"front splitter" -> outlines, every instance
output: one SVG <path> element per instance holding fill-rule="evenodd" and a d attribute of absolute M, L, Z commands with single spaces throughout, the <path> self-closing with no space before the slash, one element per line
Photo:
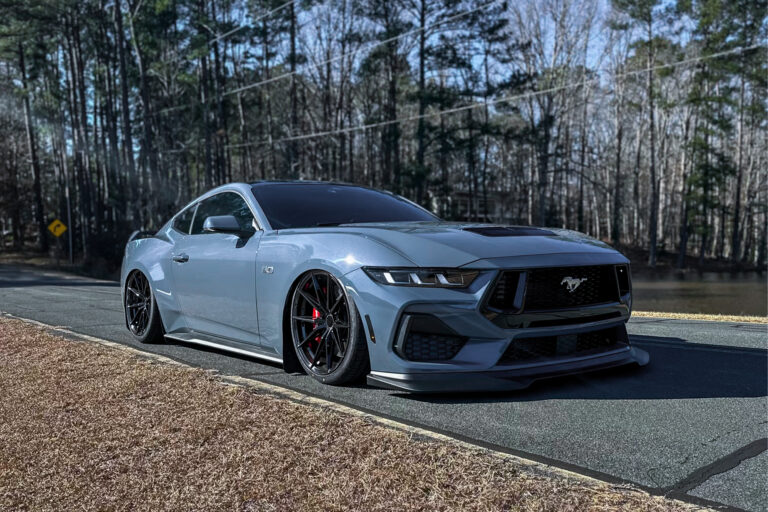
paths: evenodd
<path fill-rule="evenodd" d="M 529 387 L 534 381 L 554 378 L 562 376 L 602 370 L 625 365 L 633 364 L 644 366 L 649 363 L 650 357 L 644 350 L 634 347 L 629 347 L 623 350 L 592 357 L 568 360 L 531 366 L 473 372 L 460 371 L 442 372 L 404 373 L 371 372 L 366 379 L 369 385 L 382 388 L 415 393 L 434 393 L 520 390 Z"/>

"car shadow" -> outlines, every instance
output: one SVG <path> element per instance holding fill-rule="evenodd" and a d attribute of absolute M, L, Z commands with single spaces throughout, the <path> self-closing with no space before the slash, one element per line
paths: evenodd
<path fill-rule="evenodd" d="M 0 288 L 42 287 L 47 286 L 78 287 L 86 287 L 119 288 L 120 283 L 117 281 L 101 280 L 93 280 L 84 278 L 72 277 L 66 277 L 56 274 L 54 270 L 39 268 L 0 264 Z M 49 272 L 53 272 L 46 275 L 40 274 Z"/>
<path fill-rule="evenodd" d="M 189 348 L 201 353 L 214 354 L 220 356 L 245 362 L 254 363 L 263 367 L 268 371 L 257 371 L 250 373 L 238 373 L 237 375 L 242 377 L 260 379 L 258 378 L 274 375 L 280 375 L 284 374 L 292 379 L 313 379 L 302 370 L 294 371 L 289 373 L 284 371 L 282 363 L 270 361 L 256 357 L 232 352 L 222 349 L 189 343 L 174 339 L 166 338 L 163 344 Z M 366 384 L 365 379 L 365 375 L 354 381 L 346 384 L 342 387 L 349 389 L 374 389 Z M 287 386 L 298 391 L 300 386 Z M 285 383 L 275 384 L 280 385 L 287 385 Z"/>
<path fill-rule="evenodd" d="M 634 345 L 650 353 L 650 363 L 644 367 L 632 365 L 578 375 L 567 376 L 538 381 L 526 389 L 507 392 L 446 394 L 419 394 L 397 393 L 392 394 L 408 400 L 446 404 L 485 403 L 512 401 L 518 402 L 569 399 L 592 400 L 642 400 L 716 398 L 751 398 L 768 396 L 768 350 L 692 343 L 676 338 L 633 335 L 631 339 Z"/>

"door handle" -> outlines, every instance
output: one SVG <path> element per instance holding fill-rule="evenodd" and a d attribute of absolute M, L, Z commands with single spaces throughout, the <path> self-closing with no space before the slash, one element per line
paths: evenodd
<path fill-rule="evenodd" d="M 189 260 L 189 256 L 187 254 L 181 253 L 182 254 L 174 255 L 172 258 L 173 261 L 179 263 L 184 263 L 188 261 Z"/>

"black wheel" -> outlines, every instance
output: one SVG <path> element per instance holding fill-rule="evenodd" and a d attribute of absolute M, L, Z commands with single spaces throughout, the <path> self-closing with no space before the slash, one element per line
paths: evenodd
<path fill-rule="evenodd" d="M 126 321 L 129 330 L 135 339 L 142 343 L 156 343 L 163 340 L 163 331 L 162 324 L 150 283 L 144 274 L 139 271 L 134 271 L 127 277 L 124 298 L 124 305 Z"/>
<path fill-rule="evenodd" d="M 329 384 L 342 384 L 351 382 L 361 377 L 368 367 L 368 357 L 364 334 L 356 307 L 348 297 L 344 287 L 329 273 L 320 270 L 308 272 L 300 279 L 294 291 L 291 303 L 291 330 L 294 348 L 300 364 L 308 373 L 321 382 Z"/>

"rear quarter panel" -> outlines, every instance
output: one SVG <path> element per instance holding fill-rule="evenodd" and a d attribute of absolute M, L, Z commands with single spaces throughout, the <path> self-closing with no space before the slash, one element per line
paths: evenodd
<path fill-rule="evenodd" d="M 138 270 L 148 277 L 151 285 L 166 332 L 173 332 L 185 329 L 184 320 L 174 293 L 174 285 L 171 264 L 171 258 L 175 232 L 169 228 L 165 228 L 154 237 L 131 241 L 127 244 L 121 271 L 121 298 L 125 293 L 126 280 L 131 271 Z"/>

